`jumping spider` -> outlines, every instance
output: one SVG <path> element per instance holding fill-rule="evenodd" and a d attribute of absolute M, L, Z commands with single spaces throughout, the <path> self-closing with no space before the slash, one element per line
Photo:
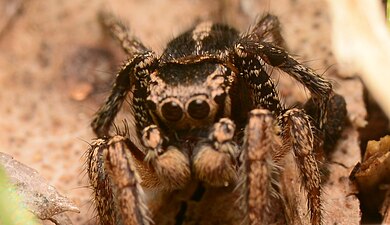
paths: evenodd
<path fill-rule="evenodd" d="M 314 152 L 321 146 L 327 118 L 327 109 L 330 101 L 334 96 L 331 83 L 294 59 L 282 47 L 283 43 L 277 18 L 266 14 L 248 33 L 242 34 L 229 26 L 203 22 L 170 41 L 160 57 L 128 34 L 127 28 L 111 15 L 104 14 L 102 18 L 104 26 L 118 39 L 130 58 L 118 73 L 110 96 L 97 113 L 92 123 L 93 130 L 99 138 L 92 143 L 88 153 L 87 169 L 94 194 L 97 210 L 102 224 L 252 224 L 270 224 L 284 216 L 272 215 L 276 202 L 283 204 L 276 185 L 278 172 L 283 165 L 283 156 L 292 151 L 301 176 L 302 185 L 306 191 L 311 224 L 322 224 L 320 173 Z M 270 77 L 272 68 L 278 68 L 294 78 L 310 91 L 314 109 L 309 116 L 303 108 L 286 108 L 281 102 L 275 85 Z M 125 126 L 115 134 L 109 131 L 125 99 L 129 102 L 131 112 L 127 118 L 135 124 L 125 122 Z"/>

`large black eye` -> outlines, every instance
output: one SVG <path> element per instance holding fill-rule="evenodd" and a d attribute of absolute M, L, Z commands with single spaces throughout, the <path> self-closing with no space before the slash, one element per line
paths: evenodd
<path fill-rule="evenodd" d="M 183 111 L 181 107 L 176 103 L 171 101 L 172 102 L 168 102 L 164 103 L 161 109 L 162 115 L 166 120 L 171 121 L 178 121 L 182 118 L 183 114 Z"/>
<path fill-rule="evenodd" d="M 190 116 L 195 119 L 202 119 L 206 118 L 209 114 L 210 110 L 210 106 L 209 105 L 205 100 L 199 99 L 195 99 L 190 102 L 187 109 Z"/>

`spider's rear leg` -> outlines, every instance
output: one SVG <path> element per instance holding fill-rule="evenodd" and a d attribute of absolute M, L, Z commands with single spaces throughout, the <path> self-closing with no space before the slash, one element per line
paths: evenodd
<path fill-rule="evenodd" d="M 121 21 L 111 13 L 110 13 L 106 11 L 102 11 L 99 15 L 100 22 L 102 23 L 103 29 L 104 29 L 109 32 L 110 35 L 119 42 L 123 50 L 130 56 L 148 51 L 148 49 L 135 37 L 131 35 L 130 34 L 128 27 Z"/>
<path fill-rule="evenodd" d="M 235 184 L 237 180 L 237 165 L 236 160 L 238 153 L 238 146 L 233 141 L 235 130 L 235 124 L 229 118 L 223 118 L 214 124 L 210 132 L 208 139 L 197 144 L 194 150 L 192 162 L 195 174 L 196 174 L 197 178 L 213 186 L 226 186 L 230 184 Z"/>
<path fill-rule="evenodd" d="M 343 96 L 336 93 L 329 99 L 329 104 L 328 104 L 326 116 L 327 116 L 323 131 L 319 131 L 323 134 L 316 134 L 318 137 L 323 136 L 325 140 L 316 140 L 323 142 L 323 146 L 321 143 L 315 143 L 315 146 L 319 146 L 322 147 L 326 156 L 330 157 L 330 153 L 332 153 L 337 142 L 341 136 L 342 132 L 346 125 L 347 115 L 346 102 Z M 304 108 L 305 112 L 312 118 L 314 123 L 318 121 L 315 118 L 318 107 L 312 99 L 310 99 L 305 103 Z M 320 126 L 317 124 L 313 124 L 317 127 Z"/>
<path fill-rule="evenodd" d="M 274 189 L 273 185 L 275 177 L 274 176 L 278 169 L 276 165 L 273 161 L 273 156 L 280 147 L 280 141 L 277 135 L 276 128 L 272 114 L 269 110 L 261 109 L 251 110 L 248 124 L 245 131 L 245 141 L 240 158 L 241 163 L 240 174 L 239 190 L 243 191 L 242 195 L 241 204 L 245 215 L 247 215 L 246 222 L 251 225 L 268 224 L 275 222 L 275 212 L 280 218 L 280 212 L 274 208 L 277 201 L 272 201 L 278 197 Z"/>
<path fill-rule="evenodd" d="M 269 14 L 265 14 L 256 24 L 251 30 L 249 36 L 251 39 L 267 42 L 271 42 L 281 47 L 285 47 L 285 42 L 283 38 L 281 33 L 281 29 L 279 20 L 276 16 Z"/>
<path fill-rule="evenodd" d="M 281 69 L 302 84 L 311 92 L 313 101 L 318 105 L 318 109 L 315 116 L 318 120 L 317 122 L 320 129 L 323 129 L 324 124 L 326 121 L 326 116 L 329 100 L 333 92 L 332 86 L 330 82 L 316 73 L 311 69 L 303 65 L 290 56 L 286 51 L 279 47 L 275 46 L 270 43 L 264 42 L 258 45 L 261 50 L 260 55 L 266 62 L 272 66 L 277 67 Z"/>
<path fill-rule="evenodd" d="M 107 99 L 105 103 L 100 108 L 96 114 L 92 122 L 91 121 L 91 126 L 93 130 L 98 137 L 105 137 L 109 135 L 109 130 L 112 125 L 114 120 L 122 105 L 131 87 L 130 78 L 129 74 L 132 68 L 126 65 L 125 65 L 118 74 L 115 81 L 113 88 L 110 95 Z"/>
<path fill-rule="evenodd" d="M 146 207 L 143 202 L 143 193 L 140 184 L 140 179 L 136 171 L 136 168 L 129 155 L 129 150 L 124 138 L 120 136 L 116 136 L 111 139 L 99 139 L 93 142 L 88 150 L 87 169 L 91 185 L 94 190 L 94 197 L 101 224 L 114 225 L 114 224 L 135 225 L 145 225 L 150 224 L 150 219 L 148 219 Z"/>
<path fill-rule="evenodd" d="M 96 114 L 91 124 L 93 130 L 97 135 L 99 137 L 109 136 L 109 130 L 113 123 L 115 118 L 133 85 L 139 85 L 143 83 L 145 78 L 143 76 L 144 72 L 152 68 L 156 60 L 154 56 L 153 52 L 144 52 L 144 53 L 136 55 L 127 62 L 121 69 L 117 75 L 110 95 L 107 99 L 105 103 L 100 108 Z"/>
<path fill-rule="evenodd" d="M 314 140 L 313 129 L 309 119 L 303 110 L 297 109 L 290 109 L 283 114 L 281 123 L 283 127 L 282 136 L 284 149 L 282 152 L 286 153 L 291 149 L 293 151 L 301 177 L 302 186 L 304 186 L 307 192 L 308 200 L 308 207 L 311 213 L 311 224 L 318 225 L 323 223 L 322 218 L 321 191 L 321 178 L 317 162 L 314 153 Z"/>
<path fill-rule="evenodd" d="M 110 95 L 103 106 L 100 108 L 91 124 L 94 131 L 97 135 L 99 137 L 109 136 L 109 130 L 128 93 L 134 85 L 143 87 L 146 79 L 149 79 L 145 76 L 148 72 L 153 70 L 153 66 L 157 60 L 153 52 L 149 50 L 140 42 L 134 37 L 130 36 L 127 27 L 122 24 L 118 19 L 111 14 L 103 12 L 100 15 L 102 23 L 104 29 L 109 31 L 114 38 L 120 42 L 121 46 L 129 56 L 129 59 L 121 69 L 117 75 Z"/>

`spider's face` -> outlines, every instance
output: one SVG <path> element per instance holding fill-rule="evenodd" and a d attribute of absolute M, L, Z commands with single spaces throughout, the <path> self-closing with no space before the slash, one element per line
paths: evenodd
<path fill-rule="evenodd" d="M 157 121 L 162 122 L 168 127 L 175 130 L 188 130 L 196 128 L 207 127 L 214 123 L 215 119 L 222 113 L 222 115 L 226 114 L 224 105 L 230 101 L 228 95 L 228 87 L 226 84 L 226 75 L 232 73 L 226 67 L 220 64 L 207 62 L 199 62 L 192 64 L 165 64 L 151 74 L 151 81 L 149 87 L 149 95 L 147 98 L 147 103 L 152 116 Z"/>

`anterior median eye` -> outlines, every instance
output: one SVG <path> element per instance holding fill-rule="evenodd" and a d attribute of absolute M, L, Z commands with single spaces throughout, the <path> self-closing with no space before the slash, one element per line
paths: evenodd
<path fill-rule="evenodd" d="M 161 109 L 162 116 L 167 120 L 170 121 L 174 121 L 172 122 L 178 121 L 182 118 L 183 114 L 183 110 L 182 109 L 177 103 L 173 102 L 167 102 L 165 103 L 164 103 Z"/>
<path fill-rule="evenodd" d="M 210 106 L 209 105 L 205 100 L 200 99 L 196 99 L 194 100 L 193 100 L 189 103 L 188 108 L 187 110 L 190 116 L 195 119 L 202 119 L 206 118 L 209 114 L 210 110 Z"/>

